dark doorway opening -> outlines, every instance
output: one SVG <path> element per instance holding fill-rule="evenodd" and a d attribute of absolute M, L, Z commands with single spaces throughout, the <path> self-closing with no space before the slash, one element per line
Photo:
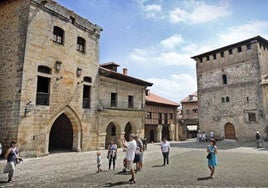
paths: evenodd
<path fill-rule="evenodd" d="M 72 125 L 68 117 L 64 114 L 61 114 L 56 120 L 52 126 L 50 131 L 49 142 L 49 152 L 58 151 L 72 151 L 73 145 L 73 130 Z"/>

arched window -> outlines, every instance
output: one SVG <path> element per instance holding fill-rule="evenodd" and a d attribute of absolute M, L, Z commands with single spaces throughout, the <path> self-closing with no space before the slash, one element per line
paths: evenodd
<path fill-rule="evenodd" d="M 223 84 L 227 84 L 227 77 L 224 73 L 224 75 L 222 75 L 222 78 Z"/>
<path fill-rule="evenodd" d="M 225 98 L 223 96 L 221 100 L 222 100 L 222 104 L 223 103 L 225 102 Z"/>
<path fill-rule="evenodd" d="M 92 81 L 91 77 L 84 77 L 83 81 L 89 83 L 93 82 Z"/>
<path fill-rule="evenodd" d="M 230 101 L 228 95 L 226 98 L 226 102 L 229 102 Z"/>
<path fill-rule="evenodd" d="M 62 28 L 55 26 L 54 25 L 53 34 L 53 42 L 63 45 L 64 41 L 64 30 Z"/>
<path fill-rule="evenodd" d="M 85 53 L 85 47 L 86 43 L 85 39 L 81 37 L 77 37 L 77 51 L 79 51 Z"/>

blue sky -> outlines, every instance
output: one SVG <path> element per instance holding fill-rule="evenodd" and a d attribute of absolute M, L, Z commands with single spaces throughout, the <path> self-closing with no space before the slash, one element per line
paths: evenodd
<path fill-rule="evenodd" d="M 179 102 L 190 94 L 197 90 L 195 61 L 191 59 L 192 56 L 260 35 L 268 40 L 268 1 L 264 0 L 153 0 L 57 0 L 58 3 L 75 12 L 79 15 L 104 28 L 100 40 L 100 63 L 113 62 L 120 64 L 118 71 L 121 73 L 123 68 L 127 68 L 129 76 L 136 77 L 154 83 L 150 89 L 153 93 L 175 102 Z"/>

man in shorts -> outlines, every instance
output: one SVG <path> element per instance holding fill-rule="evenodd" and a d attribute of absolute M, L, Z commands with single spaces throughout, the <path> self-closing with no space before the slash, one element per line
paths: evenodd
<path fill-rule="evenodd" d="M 136 142 L 134 138 L 135 138 L 135 136 L 132 132 L 129 136 L 129 140 L 131 141 L 127 142 L 125 138 L 122 139 L 122 144 L 125 149 L 126 147 L 126 154 L 125 158 L 127 162 L 127 169 L 129 169 L 131 173 L 131 177 L 132 176 L 130 180 L 129 179 L 129 183 L 134 184 L 135 182 L 135 174 L 133 160 L 134 162 L 136 148 L 137 146 Z"/>

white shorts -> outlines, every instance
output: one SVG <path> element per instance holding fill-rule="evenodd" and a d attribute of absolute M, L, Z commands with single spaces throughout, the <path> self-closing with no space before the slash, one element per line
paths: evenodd
<path fill-rule="evenodd" d="M 133 161 L 131 161 L 127 160 L 127 169 L 129 170 L 134 169 L 134 165 Z"/>

